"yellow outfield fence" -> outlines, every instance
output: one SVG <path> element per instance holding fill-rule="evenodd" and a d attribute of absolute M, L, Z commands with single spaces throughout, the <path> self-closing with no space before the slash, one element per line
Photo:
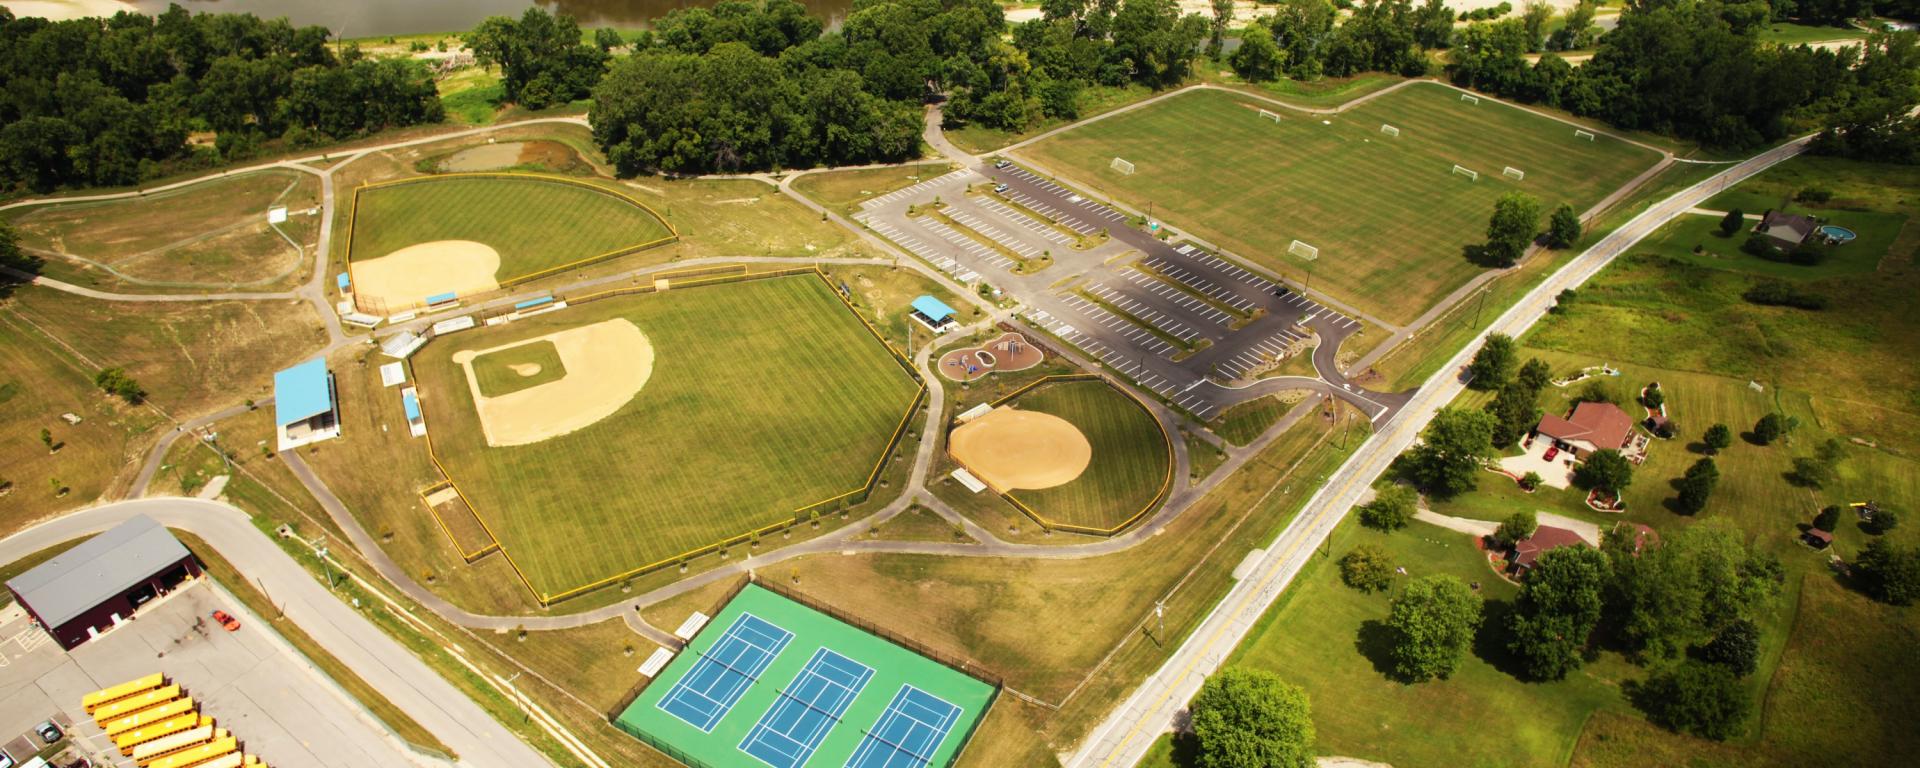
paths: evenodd
<path fill-rule="evenodd" d="M 1098 373 L 1048 374 L 988 403 L 993 407 L 998 407 L 1042 386 L 1058 383 L 1096 381 L 1121 393 L 1153 423 L 1161 435 L 1167 469 L 1156 492 L 1143 506 L 1116 525 L 1104 528 L 1059 522 L 1049 518 L 1009 491 L 992 489 L 1018 511 L 1045 529 L 1099 536 L 1112 536 L 1131 527 L 1161 504 L 1170 493 L 1176 462 L 1171 438 L 1165 427 L 1146 403 L 1128 389 L 1116 385 Z M 952 454 L 949 440 L 948 458 L 964 466 L 960 460 Z"/>
<path fill-rule="evenodd" d="M 471 564 L 485 556 L 500 550 L 500 545 L 464 498 L 443 473 L 441 482 L 420 491 L 419 496 L 434 518 L 440 529 L 466 563 Z M 482 532 L 487 534 L 487 541 L 472 551 L 467 551 L 467 547 L 454 533 L 439 509 L 440 505 L 434 503 L 432 497 L 443 491 L 453 491 L 467 513 L 475 522 L 480 524 Z"/>
<path fill-rule="evenodd" d="M 355 259 L 353 249 L 361 195 L 366 191 L 409 185 L 453 180 L 490 178 L 553 183 L 587 189 L 633 206 L 646 213 L 667 229 L 667 236 L 594 255 L 556 266 L 520 275 L 510 276 L 497 281 L 500 290 L 568 270 L 582 267 L 679 241 L 680 237 L 676 227 L 665 217 L 642 201 L 613 188 L 584 180 L 550 174 L 529 173 L 474 172 L 424 175 L 361 185 L 355 189 L 350 202 L 344 260 L 348 273 L 352 273 Z M 410 309 L 425 306 L 424 298 L 396 308 L 385 301 L 378 302 L 382 314 L 390 314 L 396 309 Z M 351 284 L 358 285 L 358 276 L 353 275 Z"/>
<path fill-rule="evenodd" d="M 443 465 L 434 446 L 431 429 L 425 438 L 430 460 L 445 481 L 443 486 L 454 490 L 491 542 L 467 558 L 466 550 L 426 497 L 442 488 L 439 483 L 421 492 L 422 500 L 433 513 L 443 533 L 469 564 L 488 554 L 498 551 L 523 586 L 543 607 L 656 570 L 747 543 L 805 522 L 811 515 L 846 504 L 864 503 L 881 480 L 886 467 L 911 425 L 912 418 L 925 401 L 928 389 L 911 362 L 842 295 L 819 267 L 812 265 L 755 272 L 741 263 L 664 272 L 652 274 L 653 281 L 668 280 L 668 290 L 810 274 L 817 278 L 885 349 L 916 386 L 916 392 L 864 482 L 852 490 L 793 509 L 789 518 L 717 540 L 583 585 L 552 593 L 540 592 L 476 507 Z M 647 284 L 608 289 L 576 296 L 554 297 L 572 306 L 608 298 L 657 292 L 654 281 Z M 412 380 L 419 381 L 410 358 L 407 364 Z M 426 403 L 422 400 L 422 419 L 426 418 Z"/>

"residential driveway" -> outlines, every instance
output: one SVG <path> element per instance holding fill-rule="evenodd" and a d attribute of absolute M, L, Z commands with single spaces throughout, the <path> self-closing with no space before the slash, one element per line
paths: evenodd
<path fill-rule="evenodd" d="M 1568 452 L 1563 451 L 1558 453 L 1553 461 L 1549 462 L 1543 457 L 1553 441 L 1545 439 L 1535 439 L 1522 456 L 1500 458 L 1497 463 L 1505 470 L 1523 478 L 1528 472 L 1538 473 L 1545 485 L 1564 490 L 1572 485 L 1572 468 Z"/>
<path fill-rule="evenodd" d="M 1498 528 L 1498 523 L 1443 515 L 1424 508 L 1416 511 L 1414 519 L 1473 536 L 1492 536 Z"/>

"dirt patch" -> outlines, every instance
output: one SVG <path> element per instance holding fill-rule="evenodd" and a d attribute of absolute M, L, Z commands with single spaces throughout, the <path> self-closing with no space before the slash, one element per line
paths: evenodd
<path fill-rule="evenodd" d="M 649 340 L 632 322 L 617 318 L 491 348 L 456 351 L 451 360 L 463 368 L 488 446 L 499 447 L 530 444 L 570 433 L 609 417 L 627 404 L 645 386 L 653 366 L 654 353 Z M 541 341 L 552 343 L 567 374 L 559 379 L 495 397 L 482 396 L 472 363 L 479 356 Z M 527 375 L 514 365 L 514 372 Z"/>
<path fill-rule="evenodd" d="M 476 146 L 453 153 L 440 163 L 440 170 L 448 172 L 476 172 L 497 170 L 511 167 L 519 164 L 523 149 L 527 144 L 523 142 L 506 142 Z"/>
<path fill-rule="evenodd" d="M 1038 365 L 1044 360 L 1045 355 L 1041 348 L 1032 344 L 1020 333 L 1007 333 L 985 345 L 954 350 L 942 355 L 936 367 L 945 378 L 957 381 L 974 381 L 995 372 L 1008 372 L 1028 369 Z"/>
<path fill-rule="evenodd" d="M 499 289 L 496 279 L 501 257 L 493 248 L 482 243 L 462 240 L 447 240 L 412 245 L 378 258 L 352 262 L 349 266 L 355 295 L 367 299 L 359 304 L 363 310 L 395 312 L 424 303 L 425 298 L 450 292 L 462 296 Z"/>
<path fill-rule="evenodd" d="M 1068 420 L 1050 414 L 1000 407 L 953 430 L 949 437 L 949 453 L 984 482 L 999 492 L 1021 489 L 1036 490 L 1063 485 L 1079 477 L 1090 463 L 1091 446 L 1084 434 Z"/>

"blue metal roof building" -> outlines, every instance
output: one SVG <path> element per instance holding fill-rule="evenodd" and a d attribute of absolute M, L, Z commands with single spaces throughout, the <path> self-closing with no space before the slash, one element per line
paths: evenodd
<path fill-rule="evenodd" d="M 274 380 L 275 415 L 281 450 L 338 436 L 339 428 L 332 379 L 323 359 L 317 358 L 275 373 Z"/>
<path fill-rule="evenodd" d="M 923 295 L 911 301 L 912 315 L 924 325 L 936 332 L 942 332 L 954 323 L 955 310 L 938 299 L 929 295 Z"/>

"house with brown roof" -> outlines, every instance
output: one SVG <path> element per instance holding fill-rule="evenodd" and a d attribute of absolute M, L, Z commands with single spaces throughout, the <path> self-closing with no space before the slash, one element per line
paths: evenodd
<path fill-rule="evenodd" d="M 1632 417 L 1620 408 L 1610 403 L 1598 402 L 1582 402 L 1566 417 L 1550 414 L 1543 415 L 1534 431 L 1536 435 L 1547 437 L 1563 450 L 1583 459 L 1596 450 L 1613 449 L 1636 461 L 1643 457 L 1648 438 L 1634 430 Z"/>
<path fill-rule="evenodd" d="M 1815 232 L 1818 226 L 1817 221 L 1812 217 L 1773 210 L 1768 210 L 1754 229 L 1755 233 L 1767 236 L 1778 246 L 1787 250 L 1791 250 L 1799 246 Z"/>
<path fill-rule="evenodd" d="M 1585 546 L 1586 542 L 1578 533 L 1569 529 L 1545 525 L 1539 525 L 1532 536 L 1514 543 L 1509 560 L 1509 568 L 1516 574 L 1522 574 L 1533 566 L 1541 555 L 1552 549 L 1565 546 Z"/>

